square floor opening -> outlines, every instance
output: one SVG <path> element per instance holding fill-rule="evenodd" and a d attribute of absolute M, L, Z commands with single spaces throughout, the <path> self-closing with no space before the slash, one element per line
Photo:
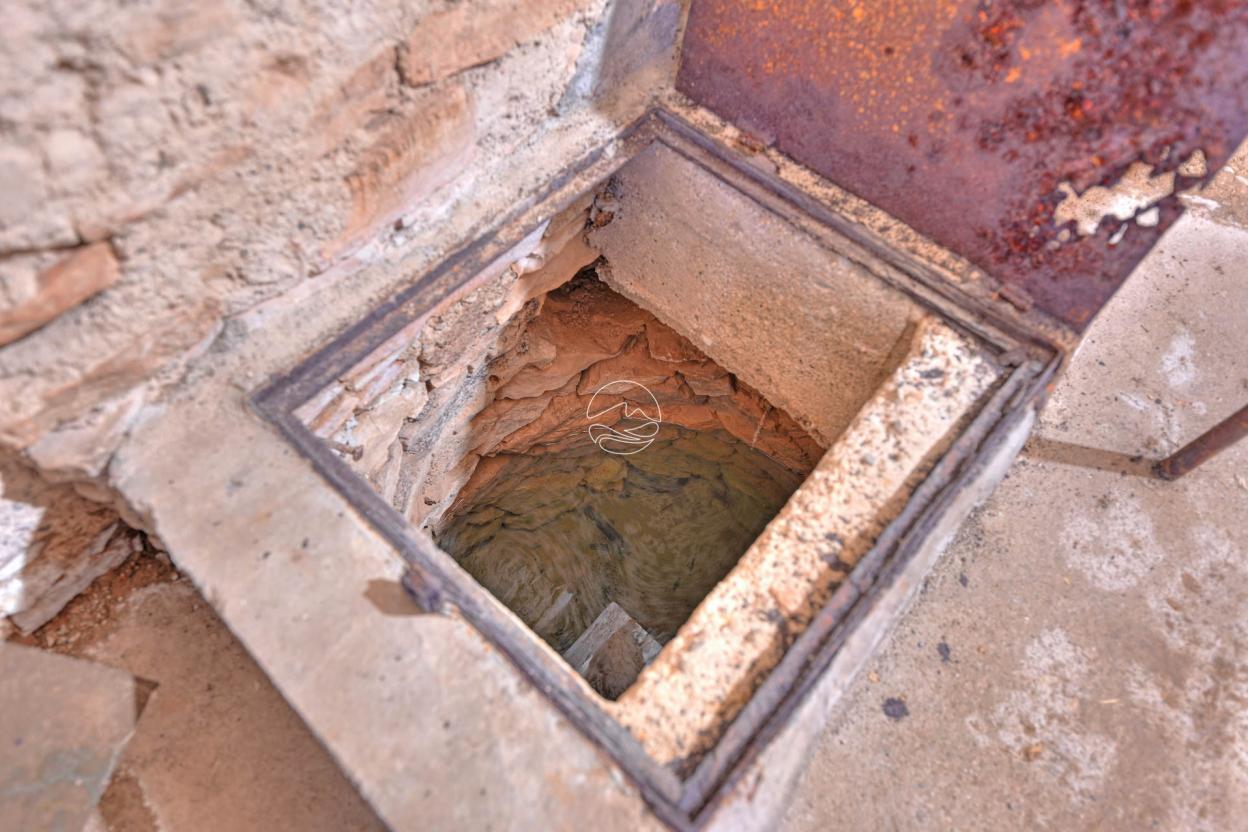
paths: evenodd
<path fill-rule="evenodd" d="M 543 299 L 539 310 L 485 367 L 495 397 L 469 424 L 482 460 L 434 529 L 437 543 L 559 653 L 603 696 L 613 700 L 625 691 L 715 585 L 724 578 L 813 467 L 823 450 L 796 422 L 655 317 L 600 282 L 593 265 Z"/>
<path fill-rule="evenodd" d="M 292 412 L 414 529 L 431 536 L 482 595 L 475 599 L 548 673 L 614 722 L 656 762 L 683 779 L 704 759 L 821 608 L 830 600 L 1004 374 L 989 345 L 957 327 L 826 234 L 794 222 L 743 180 L 656 141 L 364 353 Z"/>

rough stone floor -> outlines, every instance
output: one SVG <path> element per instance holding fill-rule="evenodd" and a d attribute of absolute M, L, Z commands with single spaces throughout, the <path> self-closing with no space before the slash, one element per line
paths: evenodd
<path fill-rule="evenodd" d="M 1172 230 L 1097 321 L 1054 394 L 1035 435 L 996 494 L 969 519 L 911 610 L 830 723 L 792 799 L 786 829 L 1232 829 L 1248 816 L 1248 445 L 1233 449 L 1177 485 L 1126 474 L 1132 455 L 1162 456 L 1248 400 L 1245 332 L 1248 328 L 1248 189 L 1237 187 L 1217 208 L 1188 215 Z M 380 828 L 379 822 L 196 591 L 159 557 L 141 552 L 98 582 L 28 643 L 114 665 L 157 684 L 93 822 L 94 830 L 351 830 Z"/>

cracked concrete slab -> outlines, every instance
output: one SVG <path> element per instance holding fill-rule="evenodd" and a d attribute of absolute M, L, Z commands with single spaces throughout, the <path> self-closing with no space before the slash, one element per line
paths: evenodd
<path fill-rule="evenodd" d="M 108 784 L 121 751 L 131 737 L 139 710 L 135 679 L 126 671 L 8 643 L 0 643 L 0 760 L 0 828 L 15 830 L 48 830 L 52 832 L 75 832 L 84 826 Z"/>
<path fill-rule="evenodd" d="M 1248 369 L 1243 360 L 1248 308 L 1248 236 L 1240 226 L 1197 214 L 1180 219 L 1097 320 L 1056 390 L 1031 441 L 999 489 L 965 524 L 911 612 L 851 692 L 844 709 L 822 737 L 784 823 L 790 832 L 825 828 L 830 817 L 849 828 L 944 829 L 1230 829 L 1248 812 L 1248 634 L 1242 612 L 1248 605 L 1248 443 L 1231 449 L 1181 481 L 1168 483 L 1131 474 L 1133 458 L 1170 453 L 1248 400 Z"/>

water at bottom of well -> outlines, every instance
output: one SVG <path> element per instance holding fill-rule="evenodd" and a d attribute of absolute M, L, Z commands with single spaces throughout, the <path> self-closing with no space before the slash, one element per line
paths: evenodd
<path fill-rule="evenodd" d="M 662 644 L 670 639 L 717 582 L 723 579 L 800 483 L 800 476 L 724 431 L 695 431 L 668 425 L 651 446 L 631 455 L 609 455 L 590 443 L 558 451 L 512 456 L 467 506 L 460 507 L 438 536 L 439 545 L 559 652 L 565 651 L 609 603 L 616 602 Z"/>

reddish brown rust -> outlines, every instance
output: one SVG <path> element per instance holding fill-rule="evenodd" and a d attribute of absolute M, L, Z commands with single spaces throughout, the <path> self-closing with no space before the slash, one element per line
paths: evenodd
<path fill-rule="evenodd" d="M 1248 404 L 1170 456 L 1154 465 L 1154 471 L 1161 479 L 1174 480 L 1181 477 L 1248 435 Z"/>
<path fill-rule="evenodd" d="M 846 0 L 693 0 L 677 85 L 682 92 L 828 178 L 879 206 L 1033 299 L 1036 306 L 1081 331 L 1181 210 L 1173 196 L 1162 201 L 1160 223 L 1150 228 L 1133 224 L 1114 246 L 1109 242 L 1122 223 L 1104 219 L 1096 234 L 1080 239 L 1071 223 L 1063 230 L 1053 220 L 1063 181 L 1078 190 L 1115 183 L 1137 159 L 1170 171 L 1199 147 L 1215 171 L 1248 133 L 1248 4 L 1229 0 Z"/>

